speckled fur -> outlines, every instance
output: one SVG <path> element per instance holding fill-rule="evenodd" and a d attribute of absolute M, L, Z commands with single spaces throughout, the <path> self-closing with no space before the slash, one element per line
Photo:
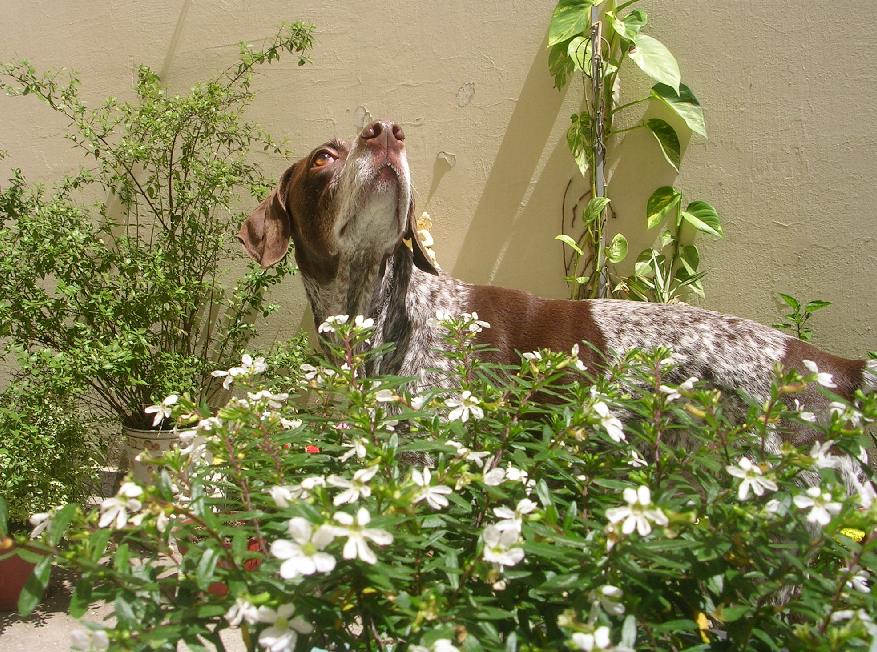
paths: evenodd
<path fill-rule="evenodd" d="M 617 300 L 591 300 L 591 307 L 595 322 L 605 338 L 607 349 L 611 356 L 622 354 L 634 348 L 669 348 L 681 374 L 707 380 L 722 388 L 742 390 L 758 400 L 764 400 L 769 394 L 773 366 L 782 359 L 788 337 L 778 331 L 749 320 L 731 317 L 685 304 L 656 304 Z"/>

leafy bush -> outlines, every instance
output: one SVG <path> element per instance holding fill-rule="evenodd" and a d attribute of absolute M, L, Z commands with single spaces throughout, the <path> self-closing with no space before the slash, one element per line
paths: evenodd
<path fill-rule="evenodd" d="M 312 44 L 312 27 L 298 23 L 284 26 L 264 48 L 241 47 L 240 61 L 213 79 L 194 85 L 187 94 L 168 95 L 154 71 L 140 65 L 132 102 L 109 98 L 94 110 L 81 101 L 77 77 L 54 72 L 40 73 L 27 63 L 0 65 L 0 89 L 11 95 L 33 95 L 69 121 L 67 136 L 93 164 L 50 190 L 29 184 L 20 170 L 14 170 L 6 188 L 0 188 L 0 274 L 5 280 L 0 304 L 0 335 L 24 351 L 52 351 L 55 368 L 73 384 L 90 390 L 128 425 L 150 427 L 142 408 L 169 393 L 185 389 L 208 401 L 216 394 L 209 370 L 233 363 L 255 332 L 252 315 L 266 315 L 275 307 L 265 301 L 265 291 L 291 271 L 288 264 L 263 272 L 251 265 L 247 272 L 231 277 L 229 261 L 242 256 L 233 236 L 243 217 L 236 204 L 243 195 L 261 197 L 271 187 L 251 157 L 254 147 L 282 151 L 264 130 L 243 117 L 253 98 L 251 83 L 255 66 L 278 60 L 283 52 L 295 53 L 302 65 Z M 95 195 L 109 199 L 89 205 Z"/>
<path fill-rule="evenodd" d="M 10 519 L 18 527 L 24 526 L 31 515 L 68 503 L 84 504 L 86 498 L 95 493 L 93 484 L 97 465 L 101 457 L 96 447 L 97 437 L 72 397 L 55 386 L 46 387 L 50 380 L 44 377 L 13 383 L 0 397 L 0 495 L 7 501 Z"/>
<path fill-rule="evenodd" d="M 719 392 L 693 379 L 677 382 L 668 351 L 633 353 L 592 379 L 573 353 L 528 352 L 514 369 L 481 363 L 471 343 L 482 322 L 466 316 L 447 322 L 453 368 L 448 387 L 412 396 L 401 377 L 365 378 L 364 362 L 381 351 L 363 351 L 371 320 L 334 317 L 323 325 L 332 359 L 302 369 L 304 379 L 287 394 L 258 389 L 264 360 L 250 358 L 219 376 L 247 391 L 211 416 L 185 398 L 175 408 L 177 421 L 198 427 L 185 446 L 157 462 L 157 482 L 145 488 L 128 482 L 96 512 L 59 509 L 33 546 L 53 548 L 56 563 L 81 570 L 70 611 L 80 617 L 93 599 L 114 603 L 114 627 L 93 624 L 77 635 L 121 649 L 174 649 L 180 639 L 192 647 L 218 642 L 219 630 L 236 627 L 249 649 L 525 650 L 594 649 L 867 649 L 875 639 L 875 600 L 868 585 L 877 547 L 874 475 L 859 459 L 867 442 L 862 426 L 877 419 L 875 396 L 857 396 L 857 407 L 837 401 L 821 423 L 789 406 L 817 375 L 802 378 L 794 371 L 777 376 L 770 401 L 731 412 Z M 792 427 L 815 427 L 833 447 L 772 446 L 772 433 Z M 849 455 L 863 473 L 850 497 L 843 488 L 841 455 Z M 48 562 L 39 567 L 21 606 L 27 611 L 48 576 Z M 304 395 L 312 396 L 305 409 L 291 407 Z"/>

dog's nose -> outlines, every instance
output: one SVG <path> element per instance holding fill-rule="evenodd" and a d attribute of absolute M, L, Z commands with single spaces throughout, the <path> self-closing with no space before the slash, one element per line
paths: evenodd
<path fill-rule="evenodd" d="M 367 141 L 375 139 L 379 137 L 383 134 L 387 145 L 393 145 L 395 140 L 399 142 L 404 141 L 405 137 L 403 130 L 398 124 L 376 121 L 367 126 L 360 134 L 360 138 Z"/>

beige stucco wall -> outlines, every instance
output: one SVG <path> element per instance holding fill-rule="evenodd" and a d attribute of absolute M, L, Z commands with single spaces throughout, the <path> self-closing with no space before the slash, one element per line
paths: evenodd
<path fill-rule="evenodd" d="M 66 66 L 79 71 L 87 97 L 125 96 L 139 61 L 161 71 L 170 90 L 187 88 L 194 80 L 213 74 L 235 58 L 238 41 L 268 37 L 281 20 L 305 20 L 318 25 L 313 64 L 300 69 L 290 57 L 263 70 L 252 115 L 302 154 L 331 136 L 352 137 L 367 116 L 393 118 L 405 127 L 418 207 L 432 213 L 438 258 L 446 270 L 462 278 L 564 296 L 557 234 L 564 187 L 576 173 L 563 140 L 570 113 L 577 109 L 576 92 L 557 93 L 547 72 L 545 38 L 554 0 L 382 3 L 355 1 L 332 2 L 163 0 L 4 0 L 0 17 L 0 60 L 27 57 L 40 68 Z M 874 322 L 877 315 L 877 129 L 877 43 L 871 25 L 877 21 L 877 4 L 870 0 L 835 3 L 772 3 L 645 0 L 641 5 L 652 17 L 651 31 L 677 55 L 684 77 L 705 107 L 710 140 L 691 139 L 678 180 L 642 132 L 633 132 L 623 143 L 612 190 L 620 227 L 628 233 L 643 220 L 644 200 L 656 186 L 675 181 L 690 197 L 710 200 L 724 218 L 727 240 L 705 246 L 706 306 L 770 323 L 780 315 L 776 291 L 831 300 L 835 305 L 814 319 L 818 343 L 838 353 L 857 356 L 877 347 Z M 0 146 L 10 153 L 0 172 L 15 164 L 35 179 L 50 180 L 76 166 L 79 157 L 61 137 L 63 124 L 33 99 L 0 97 Z M 306 317 L 303 290 L 293 278 L 277 294 L 285 309 L 264 328 L 265 341 L 292 333 Z M 286 163 L 265 157 L 264 164 L 280 175 Z M 646 87 L 631 66 L 628 88 Z"/>

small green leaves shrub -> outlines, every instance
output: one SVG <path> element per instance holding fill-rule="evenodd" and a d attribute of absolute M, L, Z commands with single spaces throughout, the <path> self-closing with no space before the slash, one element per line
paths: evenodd
<path fill-rule="evenodd" d="M 88 428 L 88 422 L 74 398 L 55 388 L 47 388 L 44 382 L 39 384 L 33 379 L 28 382 L 15 382 L 0 395 L 0 494 L 7 502 L 10 520 L 17 529 L 25 527 L 31 515 L 68 503 L 85 504 L 85 499 L 95 493 L 93 483 L 101 456 L 96 446 L 97 438 L 95 431 Z"/>
<path fill-rule="evenodd" d="M 219 642 L 219 631 L 232 628 L 251 650 L 422 650 L 870 649 L 877 634 L 871 615 L 877 607 L 869 583 L 877 546 L 874 474 L 864 461 L 865 427 L 877 418 L 876 397 L 857 395 L 855 405 L 836 399 L 822 418 L 795 409 L 794 397 L 815 382 L 831 383 L 824 374 L 778 373 L 769 401 L 733 410 L 717 390 L 695 379 L 678 379 L 668 350 L 630 353 L 593 378 L 575 352 L 526 351 L 517 367 L 499 367 L 482 362 L 471 342 L 484 323 L 471 314 L 445 321 L 450 351 L 448 385 L 412 394 L 404 378 L 364 376 L 366 360 L 385 351 L 368 349 L 372 320 L 333 316 L 321 328 L 329 356 L 319 364 L 304 364 L 299 383 L 282 391 L 260 389 L 265 360 L 246 357 L 238 367 L 215 372 L 240 393 L 214 414 L 183 397 L 174 408 L 176 421 L 196 428 L 180 448 L 155 461 L 156 482 L 148 487 L 128 482 L 96 511 L 58 510 L 32 546 L 52 549 L 56 563 L 81 572 L 70 610 L 80 617 L 93 599 L 113 603 L 114 623 L 89 623 L 78 635 L 118 649 L 175 649 L 180 639 L 193 648 Z M 830 446 L 778 444 L 774 434 L 800 427 L 815 428 Z M 849 495 L 841 474 L 846 465 L 859 471 Z"/>
<path fill-rule="evenodd" d="M 251 85 L 255 68 L 292 52 L 302 65 L 312 45 L 312 27 L 298 23 L 285 26 L 262 48 L 241 45 L 240 61 L 220 74 L 178 95 L 167 92 L 156 73 L 144 65 L 138 68 L 132 101 L 110 98 L 92 109 L 81 99 L 78 80 L 73 74 L 39 72 L 26 62 L 0 66 L 0 89 L 11 95 L 34 96 L 68 121 L 67 138 L 82 152 L 86 167 L 49 189 L 30 183 L 17 168 L 0 192 L 0 275 L 5 281 L 0 302 L 0 338 L 28 352 L 50 351 L 59 372 L 68 376 L 72 384 L 100 396 L 106 406 L 130 425 L 150 427 L 142 407 L 182 388 L 208 401 L 218 391 L 209 374 L 214 367 L 231 365 L 255 333 L 252 315 L 264 316 L 276 307 L 265 301 L 265 291 L 291 271 L 287 263 L 264 273 L 251 264 L 246 272 L 230 273 L 242 253 L 234 237 L 243 216 L 239 208 L 266 194 L 270 185 L 253 159 L 254 148 L 280 153 L 282 148 L 260 127 L 243 116 L 254 95 Z"/>

